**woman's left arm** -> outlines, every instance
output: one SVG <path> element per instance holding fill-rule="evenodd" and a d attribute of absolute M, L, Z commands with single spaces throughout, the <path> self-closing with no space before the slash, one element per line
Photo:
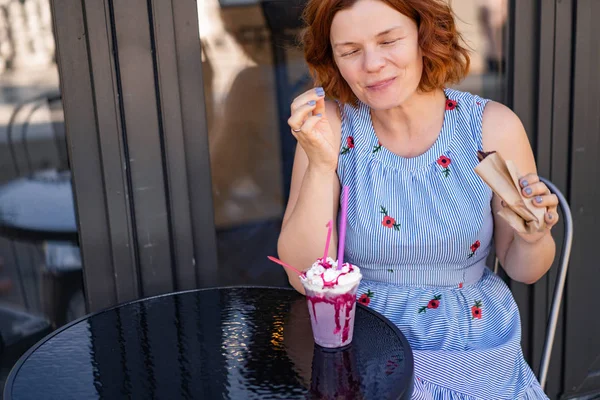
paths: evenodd
<path fill-rule="evenodd" d="M 495 225 L 494 232 L 494 239 L 497 256 L 504 269 L 511 279 L 528 284 L 534 283 L 538 280 L 548 271 L 555 257 L 555 242 L 549 230 L 558 222 L 557 206 L 558 202 L 557 196 L 551 193 L 545 184 L 539 180 L 532 150 L 527 136 L 521 121 L 515 113 L 507 107 L 499 103 L 489 102 L 486 106 L 483 116 L 482 129 L 483 151 L 497 151 L 505 160 L 512 160 L 522 175 L 520 182 L 523 195 L 534 199 L 533 205 L 546 208 L 545 217 L 546 227 L 544 231 L 531 234 L 521 234 L 517 232 L 501 217 L 496 214 L 503 206 L 501 199 L 494 194 L 492 204 Z"/>

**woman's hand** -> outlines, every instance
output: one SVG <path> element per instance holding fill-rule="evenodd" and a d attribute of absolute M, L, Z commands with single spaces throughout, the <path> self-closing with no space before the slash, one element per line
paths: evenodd
<path fill-rule="evenodd" d="M 291 115 L 287 123 L 291 127 L 292 133 L 296 138 L 308 157 L 310 166 L 319 169 L 327 171 L 336 171 L 339 152 L 339 143 L 336 143 L 332 128 L 325 112 L 325 94 L 323 88 L 319 87 L 308 90 L 297 97 L 291 104 Z"/>
<path fill-rule="evenodd" d="M 551 193 L 547 186 L 539 179 L 538 175 L 532 173 L 526 175 L 519 180 L 523 196 L 527 198 L 531 198 L 534 206 L 547 209 L 544 216 L 546 227 L 543 232 L 537 232 L 530 234 L 523 234 L 517 233 L 523 240 L 529 243 L 535 243 L 548 233 L 552 228 L 558 222 L 559 218 L 557 211 L 557 207 L 559 202 L 556 195 Z"/>

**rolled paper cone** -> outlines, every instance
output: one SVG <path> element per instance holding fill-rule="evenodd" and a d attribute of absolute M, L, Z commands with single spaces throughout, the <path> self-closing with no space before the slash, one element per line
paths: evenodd
<path fill-rule="evenodd" d="M 486 155 L 475 168 L 475 171 L 506 204 L 508 208 L 501 210 L 498 214 L 503 218 L 517 231 L 523 233 L 530 233 L 542 230 L 545 226 L 544 213 L 545 215 L 545 208 L 536 207 L 533 203 L 533 199 L 527 198 L 522 195 L 521 188 L 519 182 L 519 173 L 515 164 L 511 161 L 505 161 L 498 153 L 494 152 Z"/>

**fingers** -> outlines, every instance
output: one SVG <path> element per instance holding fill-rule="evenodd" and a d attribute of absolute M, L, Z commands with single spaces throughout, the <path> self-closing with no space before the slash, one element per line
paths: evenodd
<path fill-rule="evenodd" d="M 533 203 L 535 206 L 542 207 L 546 207 L 550 209 L 556 209 L 556 208 L 558 204 L 558 199 L 556 195 L 554 194 L 549 194 L 545 195 L 540 195 L 530 196 L 528 197 L 533 197 Z"/>
<path fill-rule="evenodd" d="M 553 210 L 548 210 L 545 215 L 545 221 L 548 228 L 550 228 L 556 224 L 559 220 L 559 216 L 555 209 Z"/>
<path fill-rule="evenodd" d="M 522 179 L 521 184 L 523 187 L 522 194 L 526 197 L 532 197 L 542 195 L 549 195 L 550 191 L 544 183 L 538 180 L 534 182 L 532 182 L 526 179 Z M 523 186 L 523 182 L 527 184 Z"/>
<path fill-rule="evenodd" d="M 526 188 L 526 187 L 536 183 L 540 182 L 538 175 L 531 173 L 530 173 L 521 178 L 520 179 L 520 183 L 522 188 Z"/>
<path fill-rule="evenodd" d="M 558 223 L 559 217 L 557 210 L 557 207 L 559 203 L 558 197 L 554 194 L 552 194 L 546 185 L 540 181 L 538 176 L 535 174 L 528 174 L 520 179 L 520 183 L 522 187 L 522 192 L 525 197 L 531 198 L 534 205 L 538 207 L 543 207 L 547 209 L 544 218 L 549 229 L 557 223 Z"/>
<path fill-rule="evenodd" d="M 325 97 L 322 97 L 316 101 L 316 106 L 313 112 L 313 115 L 320 114 L 324 116 L 326 116 L 325 109 Z"/>
<path fill-rule="evenodd" d="M 306 119 L 306 120 L 301 126 L 298 131 L 292 131 L 293 134 L 299 141 L 301 138 L 310 140 L 314 138 L 315 134 L 314 133 L 314 129 L 316 125 L 322 118 L 322 114 L 317 114 Z"/>
<path fill-rule="evenodd" d="M 291 112 L 293 115 L 295 111 L 306 104 L 311 100 L 316 102 L 319 100 L 324 100 L 325 96 L 324 88 L 320 87 L 316 87 L 305 92 L 295 98 L 291 105 Z M 318 111 L 322 113 L 324 112 Z M 324 108 L 324 101 L 323 106 Z"/>
<path fill-rule="evenodd" d="M 288 120 L 288 124 L 291 128 L 293 132 L 299 130 L 311 114 L 312 114 L 316 107 L 316 100 L 309 100 L 308 102 L 302 105 L 297 107 Z"/>

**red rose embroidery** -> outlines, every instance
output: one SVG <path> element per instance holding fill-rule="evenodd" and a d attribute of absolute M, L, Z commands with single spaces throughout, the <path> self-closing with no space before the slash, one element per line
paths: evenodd
<path fill-rule="evenodd" d="M 441 166 L 445 168 L 446 167 L 449 165 L 450 165 L 451 161 L 448 157 L 442 155 L 438 158 L 437 163 Z"/>
<path fill-rule="evenodd" d="M 396 223 L 395 219 L 389 216 L 387 210 L 382 206 L 381 205 L 380 213 L 384 214 L 384 217 L 382 221 L 382 225 L 388 228 L 392 228 L 398 231 L 400 230 L 400 224 Z"/>
<path fill-rule="evenodd" d="M 442 296 L 440 295 L 435 295 L 434 298 L 429 301 L 427 305 L 419 308 L 418 312 L 421 313 L 425 313 L 427 309 L 436 309 L 439 307 Z"/>
<path fill-rule="evenodd" d="M 367 293 L 363 293 L 359 298 L 358 301 L 359 303 L 364 305 L 367 306 L 369 305 L 374 293 L 369 290 L 368 289 Z"/>
<path fill-rule="evenodd" d="M 347 146 L 350 148 L 354 148 L 354 138 L 351 136 L 347 138 Z"/>
<path fill-rule="evenodd" d="M 382 222 L 383 225 L 387 227 L 392 228 L 395 223 L 395 219 L 388 216 L 385 216 Z"/>
<path fill-rule="evenodd" d="M 451 159 L 443 155 L 442 155 L 438 158 L 437 163 L 443 168 L 444 168 L 442 171 L 445 177 L 448 177 L 450 173 L 449 166 L 451 163 Z"/>
<path fill-rule="evenodd" d="M 472 319 L 481 319 L 482 315 L 482 311 L 481 307 L 482 307 L 481 301 L 476 301 L 474 306 L 471 308 L 472 314 Z"/>
<path fill-rule="evenodd" d="M 355 147 L 354 138 L 351 136 L 349 136 L 346 140 L 346 144 L 347 144 L 344 148 L 343 146 L 341 153 L 342 155 L 347 153 L 352 149 Z"/>
<path fill-rule="evenodd" d="M 478 240 L 472 244 L 470 248 L 471 252 L 468 257 L 469 258 L 473 257 L 475 254 L 477 250 L 480 246 L 480 241 Z"/>
<path fill-rule="evenodd" d="M 439 300 L 431 299 L 433 300 L 430 300 L 427 306 L 428 309 L 436 309 L 438 308 L 440 303 Z"/>
<path fill-rule="evenodd" d="M 463 284 L 461 281 L 458 286 L 461 290 L 463 288 Z"/>
<path fill-rule="evenodd" d="M 446 110 L 454 110 L 457 106 L 457 102 L 455 100 L 447 99 L 446 102 Z"/>

